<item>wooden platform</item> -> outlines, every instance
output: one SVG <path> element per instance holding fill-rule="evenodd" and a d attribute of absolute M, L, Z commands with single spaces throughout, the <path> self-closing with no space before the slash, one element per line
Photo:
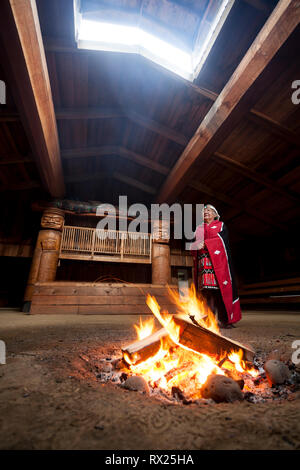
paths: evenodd
<path fill-rule="evenodd" d="M 29 314 L 138 314 L 136 315 L 152 313 L 146 303 L 146 297 L 148 293 L 154 295 L 163 309 L 167 309 L 171 314 L 176 312 L 175 307 L 168 295 L 166 287 L 152 284 L 139 284 L 99 283 L 73 282 L 52 282 L 50 283 L 36 283 L 34 291 L 30 310 Z"/>

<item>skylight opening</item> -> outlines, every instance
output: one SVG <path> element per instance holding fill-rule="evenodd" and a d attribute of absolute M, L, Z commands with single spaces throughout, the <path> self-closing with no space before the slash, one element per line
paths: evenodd
<path fill-rule="evenodd" d="M 129 53 L 138 53 L 188 80 L 193 81 L 199 73 L 212 46 L 212 42 L 217 36 L 235 0 L 223 0 L 210 26 L 209 30 L 204 40 L 200 34 L 200 41 L 196 41 L 194 50 L 184 50 L 166 41 L 162 38 L 148 32 L 142 29 L 139 24 L 134 26 L 130 25 L 109 23 L 101 20 L 94 21 L 86 18 L 80 11 L 80 0 L 74 0 L 75 31 L 78 48 Z"/>

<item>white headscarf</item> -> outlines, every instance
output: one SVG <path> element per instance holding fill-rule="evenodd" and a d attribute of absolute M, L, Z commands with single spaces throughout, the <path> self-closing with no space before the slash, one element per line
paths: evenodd
<path fill-rule="evenodd" d="M 208 204 L 203 207 L 206 208 L 206 207 L 210 208 L 215 212 L 218 219 L 219 221 L 220 217 L 220 216 L 217 210 L 213 205 L 209 204 Z"/>

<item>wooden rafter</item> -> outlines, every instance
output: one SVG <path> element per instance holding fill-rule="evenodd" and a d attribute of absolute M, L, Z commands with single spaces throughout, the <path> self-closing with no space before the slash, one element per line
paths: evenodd
<path fill-rule="evenodd" d="M 154 161 L 149 158 L 142 155 L 138 153 L 132 151 L 122 146 L 101 146 L 99 147 L 77 148 L 65 150 L 62 150 L 62 158 L 67 160 L 69 159 L 80 158 L 97 157 L 109 155 L 117 155 L 139 164 L 140 165 L 155 171 L 166 176 L 169 172 L 169 168 Z"/>
<path fill-rule="evenodd" d="M 43 184 L 52 196 L 59 197 L 63 196 L 65 191 L 56 122 L 49 79 L 42 39 L 35 0 L 1 0 L 0 5 L 0 35 L 3 45 L 3 58 L 5 66 L 5 72 L 24 127 L 37 163 Z"/>
<path fill-rule="evenodd" d="M 153 195 L 158 191 L 152 186 L 145 184 L 138 180 L 134 178 L 128 176 L 122 173 L 116 171 L 112 172 L 107 172 L 82 173 L 77 175 L 67 176 L 65 181 L 68 183 L 78 183 L 96 180 L 101 180 L 109 178 L 119 181 L 136 188 L 142 191 Z"/>
<path fill-rule="evenodd" d="M 183 189 L 190 175 L 194 163 L 199 159 L 210 156 L 215 152 L 234 126 L 244 117 L 251 108 L 254 101 L 253 86 L 277 52 L 300 22 L 300 11 L 296 2 L 289 0 L 281 0 L 278 4 L 240 63 L 230 79 L 205 117 L 169 175 L 159 193 L 158 202 L 171 202 Z"/>
<path fill-rule="evenodd" d="M 154 187 L 146 184 L 134 178 L 127 176 L 122 173 L 117 172 L 113 172 L 113 178 L 117 179 L 117 180 L 125 183 L 149 194 L 153 195 L 157 193 L 157 189 Z"/>
<path fill-rule="evenodd" d="M 132 110 L 127 110 L 127 111 L 115 109 L 98 107 L 98 108 L 67 109 L 56 109 L 56 116 L 58 120 L 62 120 L 66 119 L 70 120 L 77 119 L 96 119 L 119 118 L 127 118 L 138 125 L 148 129 L 162 136 L 183 146 L 187 145 L 188 139 L 183 135 L 165 125 L 142 115 Z"/>

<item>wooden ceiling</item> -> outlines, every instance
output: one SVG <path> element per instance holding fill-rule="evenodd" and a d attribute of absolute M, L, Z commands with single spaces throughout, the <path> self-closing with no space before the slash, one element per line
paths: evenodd
<path fill-rule="evenodd" d="M 36 93 L 34 67 L 31 74 L 28 61 L 23 64 L 23 76 L 12 65 L 22 63 L 20 45 L 15 38 L 13 60 L 9 57 L 14 31 L 3 23 L 0 38 L 1 65 L 0 76 L 7 83 L 7 105 L 0 108 L 0 180 L 2 193 L 29 194 L 32 199 L 48 195 L 80 200 L 93 200 L 117 203 L 119 195 L 127 194 L 130 202 L 179 201 L 183 203 L 210 202 L 216 206 L 231 230 L 241 237 L 260 236 L 276 232 L 286 232 L 299 219 L 300 183 L 300 107 L 291 102 L 291 83 L 300 77 L 300 38 L 299 13 L 291 17 L 292 7 L 288 10 L 289 1 L 251 0 L 236 0 L 199 76 L 192 84 L 138 55 L 77 49 L 74 36 L 73 0 L 37 0 L 37 9 L 45 52 L 56 122 L 51 122 L 51 96 L 45 92 L 46 74 L 42 97 L 43 111 L 33 103 Z M 178 5 L 199 22 L 209 2 L 163 0 L 168 7 Z M 249 48 L 268 20 L 268 28 L 259 47 Z M 43 66 L 42 51 L 37 49 L 33 64 Z M 124 0 L 122 4 L 124 9 L 132 3 Z M 3 0 L 2 5 L 19 1 Z M 190 150 L 197 141 L 192 157 Z M 151 0 L 143 2 L 151 8 Z M 56 145 L 56 124 L 58 149 Z"/>

